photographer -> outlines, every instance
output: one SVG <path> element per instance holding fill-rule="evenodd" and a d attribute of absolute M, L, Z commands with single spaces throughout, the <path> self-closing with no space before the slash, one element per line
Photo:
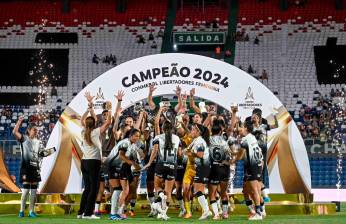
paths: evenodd
<path fill-rule="evenodd" d="M 30 124 L 27 129 L 25 134 L 23 136 L 19 131 L 19 129 L 22 123 L 23 123 L 24 117 L 20 116 L 13 130 L 13 134 L 20 143 L 21 152 L 22 158 L 20 172 L 20 180 L 23 185 L 21 200 L 21 205 L 19 215 L 20 218 L 24 217 L 24 213 L 26 201 L 28 195 L 30 191 L 29 217 L 35 218 L 37 216 L 34 209 L 37 190 L 38 184 L 41 180 L 39 169 L 39 158 L 40 140 L 38 140 L 38 128 L 35 126 Z"/>

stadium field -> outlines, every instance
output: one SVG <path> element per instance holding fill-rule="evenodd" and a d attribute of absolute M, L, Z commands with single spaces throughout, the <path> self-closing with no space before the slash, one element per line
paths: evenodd
<path fill-rule="evenodd" d="M 54 216 L 52 215 L 42 215 L 34 219 L 26 217 L 24 218 L 19 218 L 15 215 L 0 215 L 0 224 L 68 224 L 97 223 L 101 224 L 114 222 L 121 223 L 181 223 L 195 223 L 199 222 L 206 223 L 217 223 L 221 224 L 228 223 L 249 223 L 246 216 L 232 216 L 227 220 L 212 221 L 211 219 L 203 221 L 199 221 L 197 216 L 190 220 L 186 220 L 179 218 L 173 216 L 167 221 L 158 220 L 154 218 L 149 218 L 144 215 L 139 215 L 134 218 L 129 218 L 124 221 L 112 221 L 108 220 L 108 216 L 104 215 L 101 220 L 84 220 L 76 219 L 75 215 Z M 261 221 L 252 221 L 255 223 L 273 223 L 282 224 L 305 223 L 317 224 L 326 223 L 330 224 L 337 223 L 346 223 L 346 212 L 340 212 L 335 215 L 319 216 L 306 216 L 300 215 L 294 216 L 282 215 L 268 216 L 265 220 Z"/>

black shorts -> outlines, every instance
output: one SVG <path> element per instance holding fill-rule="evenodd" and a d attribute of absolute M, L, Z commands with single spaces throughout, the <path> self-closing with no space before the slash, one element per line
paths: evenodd
<path fill-rule="evenodd" d="M 154 180 L 156 165 L 156 163 L 152 163 L 150 167 L 149 167 L 147 171 L 146 182 L 153 182 Z"/>
<path fill-rule="evenodd" d="M 196 168 L 196 174 L 194 178 L 194 182 L 197 183 L 201 183 L 205 184 L 209 183 L 209 179 L 211 168 L 210 170 L 210 165 L 205 165 L 201 166 L 197 165 Z"/>
<path fill-rule="evenodd" d="M 177 168 L 175 180 L 177 182 L 183 182 L 183 178 L 185 173 L 186 166 L 178 166 Z"/>
<path fill-rule="evenodd" d="M 253 166 L 245 166 L 244 169 L 244 182 L 248 181 L 252 181 L 256 180 L 258 181 L 262 181 L 262 173 L 263 167 L 261 166 L 255 165 L 251 165 Z"/>
<path fill-rule="evenodd" d="M 99 174 L 99 181 L 101 182 L 105 182 L 106 179 L 108 179 L 108 172 L 106 167 L 105 166 L 101 166 L 101 168 Z"/>
<path fill-rule="evenodd" d="M 221 183 L 219 182 L 228 182 L 230 178 L 230 167 L 228 166 L 213 164 L 211 167 L 210 176 L 209 178 L 210 184 L 217 185 Z"/>
<path fill-rule="evenodd" d="M 130 181 L 132 177 L 131 167 L 127 164 L 124 164 L 120 167 L 110 167 L 109 170 L 109 175 L 108 173 L 109 179 L 113 179 L 128 180 Z"/>
<path fill-rule="evenodd" d="M 141 172 L 139 171 L 133 171 L 132 169 L 132 176 L 135 177 L 139 177 Z"/>
<path fill-rule="evenodd" d="M 157 163 L 155 171 L 155 176 L 162 178 L 165 180 L 174 180 L 176 175 L 176 165 L 172 164 Z"/>
<path fill-rule="evenodd" d="M 39 182 L 41 181 L 41 177 L 38 169 L 34 167 L 23 168 L 23 166 L 20 170 L 20 183 L 29 182 Z"/>

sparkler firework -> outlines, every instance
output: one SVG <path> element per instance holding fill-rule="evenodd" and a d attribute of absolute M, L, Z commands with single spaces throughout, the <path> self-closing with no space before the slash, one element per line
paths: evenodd
<path fill-rule="evenodd" d="M 45 102 L 48 95 L 48 90 L 53 81 L 56 81 L 59 77 L 54 74 L 54 64 L 48 60 L 47 51 L 41 48 L 32 58 L 33 63 L 33 67 L 29 74 L 32 77 L 31 84 L 35 86 L 36 84 L 38 87 L 38 95 L 34 100 L 36 104 L 35 106 L 35 110 L 37 118 L 37 124 L 39 127 L 39 138 L 44 146 L 48 140 L 49 134 L 44 128 L 45 120 L 49 119 L 49 111 L 45 111 Z M 42 19 L 42 24 L 41 22 L 40 27 L 45 27 L 47 23 L 47 19 Z"/>
<path fill-rule="evenodd" d="M 332 145 L 336 150 L 337 155 L 336 160 L 336 174 L 337 178 L 336 187 L 338 191 L 337 192 L 337 198 L 340 198 L 340 188 L 342 187 L 343 165 L 343 153 L 345 149 L 345 134 L 341 133 L 340 131 L 336 130 L 335 135 L 334 133 Z M 346 86 L 343 86 L 341 93 L 341 95 L 338 100 L 337 105 L 333 106 L 336 117 L 336 121 L 340 124 L 343 125 L 343 124 L 345 120 L 345 103 L 346 97 L 345 93 L 346 89 Z"/>

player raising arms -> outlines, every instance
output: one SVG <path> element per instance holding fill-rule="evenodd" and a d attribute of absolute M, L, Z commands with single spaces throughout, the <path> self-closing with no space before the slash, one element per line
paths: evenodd
<path fill-rule="evenodd" d="M 171 200 L 171 194 L 173 189 L 176 172 L 176 165 L 178 157 L 182 157 L 182 154 L 179 137 L 173 134 L 173 123 L 172 118 L 167 117 L 162 126 L 162 130 L 165 134 L 158 135 L 154 138 L 153 143 L 153 150 L 150 157 L 148 164 L 145 165 L 144 169 L 149 168 L 158 154 L 156 167 L 155 172 L 155 177 L 154 181 L 155 189 L 158 195 L 155 205 L 155 207 L 159 212 L 158 218 L 161 218 L 165 220 L 169 218 L 166 213 L 167 213 L 169 203 Z M 162 104 L 158 113 L 162 112 Z M 164 185 L 164 191 L 162 190 Z"/>
<path fill-rule="evenodd" d="M 82 147 L 83 155 L 81 163 L 81 167 L 85 188 L 83 192 L 81 200 L 77 218 L 94 219 L 99 219 L 100 217 L 93 215 L 97 194 L 99 181 L 99 174 L 101 166 L 102 152 L 102 148 L 100 140 L 100 135 L 104 133 L 108 128 L 111 123 L 111 111 L 109 111 L 108 116 L 106 120 L 100 128 L 96 128 L 96 124 L 97 120 L 93 108 L 93 96 L 91 96 L 89 92 L 85 92 L 85 96 L 88 102 L 88 109 L 83 115 L 81 119 L 81 123 L 83 127 L 82 134 Z M 112 108 L 106 108 L 110 110 Z M 91 116 L 88 116 L 90 112 Z"/>
<path fill-rule="evenodd" d="M 261 185 L 262 183 L 262 194 L 265 202 L 269 202 L 271 200 L 268 196 L 268 191 L 266 188 L 270 185 L 267 181 L 268 174 L 267 165 L 267 140 L 268 136 L 267 132 L 272 129 L 278 128 L 278 121 L 276 115 L 274 115 L 274 124 L 269 124 L 267 120 L 268 119 L 262 118 L 262 110 L 258 108 L 255 108 L 252 113 L 251 117 L 246 118 L 247 121 L 252 121 L 254 128 L 253 133 L 256 138 L 258 141 L 260 148 L 261 148 L 264 159 L 264 164 L 262 173 L 263 179 Z"/>
<path fill-rule="evenodd" d="M 29 125 L 26 131 L 25 136 L 18 131 L 22 123 L 23 123 L 24 117 L 20 116 L 13 130 L 13 133 L 16 139 L 20 142 L 21 154 L 22 158 L 20 172 L 20 180 L 23 185 L 20 210 L 19 215 L 20 218 L 24 217 L 25 206 L 28 194 L 30 193 L 30 201 L 29 210 L 30 208 L 29 217 L 35 218 L 36 214 L 34 209 L 35 207 L 36 194 L 38 186 L 38 182 L 41 181 L 39 165 L 39 160 L 38 156 L 39 154 L 40 142 L 38 139 L 38 128 L 34 125 Z"/>
<path fill-rule="evenodd" d="M 187 109 L 186 104 L 187 95 L 181 93 L 181 88 L 177 85 L 175 92 L 178 99 L 178 103 L 175 109 L 178 114 L 175 118 L 175 123 L 176 133 L 180 139 L 183 150 L 184 149 L 191 144 L 192 140 L 191 136 L 189 135 L 189 131 L 186 126 L 184 121 L 184 117 L 188 116 L 186 113 Z M 177 164 L 177 169 L 175 181 L 176 197 L 180 208 L 179 217 L 183 217 L 186 213 L 183 197 L 183 178 L 185 173 L 187 162 L 187 157 L 183 155 L 182 157 L 178 157 Z"/>
<path fill-rule="evenodd" d="M 111 124 L 100 137 L 102 148 L 102 157 L 106 158 L 115 145 L 116 141 L 114 131 L 118 129 L 119 119 L 121 115 L 121 103 L 124 96 L 124 92 L 119 90 L 116 96 L 117 103 L 114 116 L 112 119 Z M 108 172 L 106 164 L 102 162 L 99 178 L 100 183 L 97 197 L 95 207 L 95 216 L 101 216 L 100 206 L 103 193 L 104 195 L 105 186 L 105 182 L 108 177 Z M 101 115 L 102 116 L 97 116 L 98 120 L 97 119 L 98 126 L 102 126 L 103 123 L 107 122 L 107 119 L 110 112 L 105 108 Z M 106 102 L 105 105 L 107 108 L 111 108 L 111 102 Z"/>

